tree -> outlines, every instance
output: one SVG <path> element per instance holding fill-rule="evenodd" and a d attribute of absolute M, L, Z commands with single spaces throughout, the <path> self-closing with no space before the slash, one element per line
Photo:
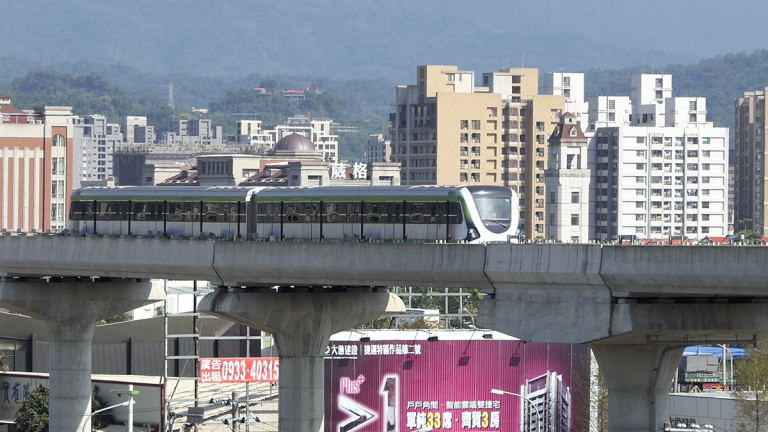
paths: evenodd
<path fill-rule="evenodd" d="M 108 318 L 97 322 L 97 326 L 128 321 L 132 319 L 132 316 L 128 313 L 121 313 Z"/>
<path fill-rule="evenodd" d="M 734 393 L 735 405 L 734 419 L 738 422 L 738 432 L 759 432 L 768 430 L 768 377 L 768 343 L 762 342 L 757 347 L 748 349 L 745 357 L 735 368 L 735 380 L 738 384 Z"/>
<path fill-rule="evenodd" d="M 8 371 L 9 367 L 6 362 L 6 357 L 4 354 L 0 353 L 0 372 L 3 372 Z"/>
<path fill-rule="evenodd" d="M 16 415 L 15 427 L 18 432 L 47 432 L 49 428 L 49 403 L 50 397 L 49 388 L 41 385 L 29 394 L 28 399 L 23 401 Z M 100 414 L 92 417 L 91 422 L 92 428 L 101 429 L 116 421 L 111 414 Z M 91 399 L 91 413 L 106 407 L 106 401 L 99 395 L 98 386 L 94 386 Z"/>
<path fill-rule="evenodd" d="M 737 234 L 742 235 L 747 243 L 752 243 L 762 238 L 763 236 L 762 234 L 763 228 L 761 224 L 757 224 L 757 226 L 753 227 L 753 219 L 743 219 L 738 221 L 741 229 Z"/>
<path fill-rule="evenodd" d="M 573 418 L 574 432 L 608 432 L 608 393 L 606 383 L 590 350 L 582 358 L 582 369 L 575 369 L 572 381 L 573 399 L 584 401 L 574 406 Z M 596 423 L 593 428 L 591 423 L 594 417 Z"/>
<path fill-rule="evenodd" d="M 29 394 L 29 398 L 23 402 L 16 414 L 15 426 L 17 431 L 22 432 L 47 432 L 49 420 L 48 414 L 49 410 L 49 388 L 41 385 Z"/>

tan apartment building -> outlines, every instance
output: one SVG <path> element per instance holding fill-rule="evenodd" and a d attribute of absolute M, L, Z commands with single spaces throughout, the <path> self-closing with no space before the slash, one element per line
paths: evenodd
<path fill-rule="evenodd" d="M 768 93 L 768 86 L 765 89 L 751 92 L 745 92 L 744 97 L 735 99 L 735 136 L 734 149 L 735 153 L 734 188 L 734 215 L 735 231 L 754 229 L 763 226 L 763 236 L 768 235 L 768 231 L 765 226 L 765 177 L 767 170 L 765 155 L 765 144 L 766 126 L 768 119 L 766 112 L 765 98 Z M 742 227 L 739 220 L 751 219 L 752 223 Z"/>
<path fill-rule="evenodd" d="M 504 185 L 516 190 L 520 197 L 521 226 L 527 238 L 545 237 L 546 191 L 544 179 L 547 157 L 547 139 L 559 122 L 565 103 L 564 96 L 538 95 L 538 69 L 502 69 L 498 72 L 482 74 L 482 86 L 475 86 L 475 72 L 461 71 L 455 66 L 430 65 L 417 67 L 417 85 L 396 86 L 396 111 L 390 115 L 391 125 L 391 160 L 401 164 L 401 184 L 424 185 Z"/>

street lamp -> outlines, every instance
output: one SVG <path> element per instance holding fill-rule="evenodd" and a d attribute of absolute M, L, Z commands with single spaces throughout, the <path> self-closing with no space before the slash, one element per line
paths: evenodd
<path fill-rule="evenodd" d="M 135 403 L 135 402 L 131 397 L 131 400 L 128 400 L 119 404 L 114 405 L 104 408 L 103 408 L 91 413 L 88 417 L 87 421 L 84 423 L 82 428 L 83 432 L 85 431 L 85 429 L 86 425 L 90 424 L 92 416 L 94 415 L 117 407 L 131 405 Z"/>
<path fill-rule="evenodd" d="M 724 385 L 723 391 L 725 391 L 728 377 L 727 370 L 727 360 L 726 351 L 730 356 L 730 375 L 731 389 L 733 389 L 733 376 L 734 372 L 733 367 L 733 355 L 730 349 L 725 345 L 719 345 L 723 350 L 723 371 Z"/>
<path fill-rule="evenodd" d="M 538 410 L 535 403 L 527 397 L 520 394 L 504 391 L 496 389 L 491 389 L 490 392 L 494 394 L 501 395 L 510 395 L 518 397 L 524 400 L 530 404 L 536 414 L 536 428 L 537 432 L 540 429 L 539 424 L 540 418 L 539 420 L 539 415 Z"/>

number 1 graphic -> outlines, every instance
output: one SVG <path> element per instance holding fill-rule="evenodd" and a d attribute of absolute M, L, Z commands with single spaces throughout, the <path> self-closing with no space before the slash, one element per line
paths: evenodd
<path fill-rule="evenodd" d="M 398 428 L 398 418 L 397 414 L 398 398 L 398 390 L 397 381 L 398 377 L 394 375 L 384 376 L 381 393 L 382 394 L 384 410 L 386 414 L 385 419 L 383 432 L 397 432 Z"/>

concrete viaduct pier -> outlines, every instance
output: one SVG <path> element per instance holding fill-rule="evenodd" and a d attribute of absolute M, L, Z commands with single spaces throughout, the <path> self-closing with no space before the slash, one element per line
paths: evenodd
<path fill-rule="evenodd" d="M 337 319 L 347 328 L 394 311 L 400 306 L 379 299 L 379 288 L 393 285 L 476 288 L 489 295 L 481 302 L 479 324 L 527 340 L 541 342 L 587 343 L 591 345 L 609 386 L 609 428 L 618 431 L 654 431 L 660 429 L 667 416 L 667 392 L 684 346 L 706 343 L 743 342 L 768 337 L 768 248 L 723 246 L 623 246 L 547 244 L 537 245 L 509 245 L 259 242 L 88 237 L 0 236 L 0 277 L 79 277 L 200 279 L 225 288 L 203 300 L 206 311 L 276 333 L 280 349 L 295 359 L 283 361 L 297 374 L 316 374 L 317 346 L 324 344 L 323 335 L 337 328 L 333 317 L 341 315 L 342 300 L 320 301 L 310 295 L 331 295 L 345 286 L 357 316 Z M 295 424 L 297 430 L 322 428 L 322 411 L 299 418 L 281 408 L 281 425 Z M 292 402 L 313 405 L 321 401 L 311 377 L 306 385 L 293 381 L 289 385 L 311 390 L 312 401 Z M 284 397 L 297 397 L 298 390 L 285 389 Z M 352 293 L 368 296 L 365 301 L 352 300 Z M 292 317 L 305 314 L 300 326 Z M 283 312 L 269 316 L 270 307 Z M 0 302 L 8 303 L 3 293 Z"/>
<path fill-rule="evenodd" d="M 279 430 L 292 431 L 324 432 L 324 356 L 331 334 L 373 321 L 392 314 L 406 311 L 401 299 L 383 287 L 379 289 L 354 289 L 337 292 L 330 290 L 289 289 L 283 292 L 268 290 L 222 290 L 204 297 L 200 305 L 200 311 L 245 324 L 273 334 L 280 357 L 280 377 Z"/>
<path fill-rule="evenodd" d="M 49 339 L 50 398 L 49 407 L 49 431 L 54 432 L 69 432 L 90 430 L 91 401 L 92 341 L 97 321 L 164 299 L 164 292 L 153 290 L 151 282 L 138 280 L 110 280 L 83 278 L 53 278 L 49 279 L 0 279 L 0 307 L 44 321 Z"/>

